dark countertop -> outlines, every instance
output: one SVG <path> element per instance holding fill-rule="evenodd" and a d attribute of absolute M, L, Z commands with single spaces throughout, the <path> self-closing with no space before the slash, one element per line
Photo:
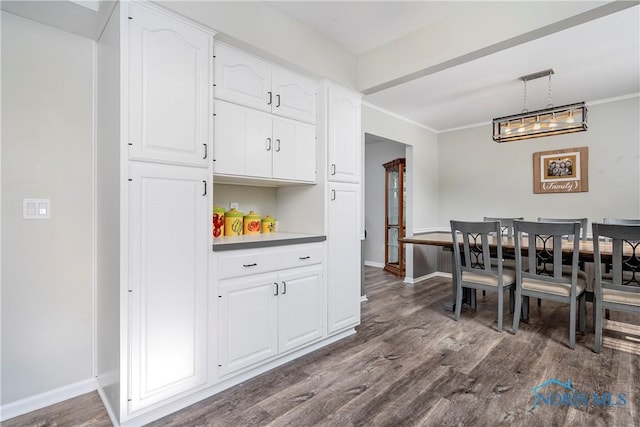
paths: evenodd
<path fill-rule="evenodd" d="M 214 239 L 213 248 L 214 252 L 231 250 L 260 248 L 278 246 L 319 242 L 326 241 L 326 235 L 321 235 L 297 233 L 276 232 L 275 233 L 252 235 L 232 236 L 222 237 Z"/>

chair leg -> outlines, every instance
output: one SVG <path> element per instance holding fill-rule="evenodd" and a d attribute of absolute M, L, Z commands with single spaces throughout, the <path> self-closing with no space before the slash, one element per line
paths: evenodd
<path fill-rule="evenodd" d="M 469 289 L 471 301 L 471 306 L 475 311 L 477 308 L 477 290 L 475 289 Z"/>
<path fill-rule="evenodd" d="M 520 319 L 520 314 L 522 306 L 522 300 L 521 293 L 520 291 L 516 289 L 515 294 L 515 304 L 513 318 L 512 330 L 514 334 L 516 334 L 518 330 Z"/>
<path fill-rule="evenodd" d="M 484 289 L 482 292 L 482 296 L 485 297 L 486 297 L 486 292 Z"/>
<path fill-rule="evenodd" d="M 542 298 L 541 300 L 541 298 L 537 298 L 537 306 L 540 307 L 541 307 Z"/>
<path fill-rule="evenodd" d="M 524 322 L 528 322 L 529 320 L 529 296 L 525 296 L 521 299 L 523 299 L 522 304 L 522 317 Z"/>
<path fill-rule="evenodd" d="M 498 317 L 497 321 L 498 325 L 498 331 L 502 333 L 503 323 L 503 303 L 504 293 L 501 288 L 499 288 L 498 295 Z"/>
<path fill-rule="evenodd" d="M 579 331 L 583 334 L 585 333 L 586 329 L 586 294 L 584 293 L 579 297 L 578 318 L 578 323 Z"/>
<path fill-rule="evenodd" d="M 575 349 L 576 333 L 575 334 L 576 322 L 576 299 L 572 299 L 570 302 L 570 315 L 569 346 L 571 349 Z"/>
<path fill-rule="evenodd" d="M 515 292 L 514 288 L 510 288 L 509 291 L 509 303 L 510 313 L 514 313 L 515 301 Z"/>
<path fill-rule="evenodd" d="M 463 289 L 460 283 L 457 286 L 456 298 L 455 311 L 455 319 L 457 322 L 460 318 L 462 305 L 463 293 Z"/>
<path fill-rule="evenodd" d="M 594 296 L 594 325 L 595 332 L 594 347 L 594 351 L 600 354 L 602 345 L 603 315 L 602 302 Z"/>
<path fill-rule="evenodd" d="M 605 309 L 605 316 L 608 321 L 610 318 L 610 311 L 609 309 Z"/>

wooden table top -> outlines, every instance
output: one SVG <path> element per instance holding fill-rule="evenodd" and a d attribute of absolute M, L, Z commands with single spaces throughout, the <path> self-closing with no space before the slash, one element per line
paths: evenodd
<path fill-rule="evenodd" d="M 449 248 L 453 248 L 453 240 L 450 232 L 430 232 L 400 239 L 399 242 L 404 243 L 427 245 Z M 583 240 L 579 242 L 579 255 L 582 260 L 587 261 L 592 261 L 594 254 L 594 246 L 592 240 Z M 501 242 L 503 250 L 515 250 L 515 238 L 502 235 Z M 600 241 L 600 250 L 602 254 L 611 254 L 611 243 Z M 563 241 L 563 252 L 570 253 L 573 249 L 573 242 L 569 241 Z M 489 240 L 490 246 L 497 245 L 496 237 Z M 522 243 L 523 249 L 527 244 L 527 240 L 524 236 Z"/>

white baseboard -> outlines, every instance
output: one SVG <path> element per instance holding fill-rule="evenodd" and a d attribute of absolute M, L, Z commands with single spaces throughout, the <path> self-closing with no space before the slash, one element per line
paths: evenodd
<path fill-rule="evenodd" d="M 97 390 L 97 381 L 94 377 L 86 380 L 71 384 L 46 392 L 16 401 L 0 406 L 0 421 L 5 421 L 12 418 L 58 403 L 71 398 Z"/>
<path fill-rule="evenodd" d="M 451 273 L 449 273 L 437 271 L 437 272 L 432 273 L 416 278 L 405 277 L 404 283 L 412 284 L 428 279 L 435 277 L 443 277 L 452 278 Z"/>
<path fill-rule="evenodd" d="M 365 266 L 367 266 L 379 268 L 384 268 L 385 264 L 383 263 L 376 262 L 372 261 L 369 261 L 365 260 L 364 262 Z"/>

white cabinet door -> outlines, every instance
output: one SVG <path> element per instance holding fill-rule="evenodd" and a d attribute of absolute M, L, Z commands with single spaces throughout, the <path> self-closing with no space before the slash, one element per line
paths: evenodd
<path fill-rule="evenodd" d="M 312 123 L 316 122 L 317 81 L 291 72 L 275 66 L 272 67 L 272 91 L 273 95 L 272 106 L 272 113 L 278 115 L 306 122 Z"/>
<path fill-rule="evenodd" d="M 323 336 L 322 293 L 322 266 L 318 266 L 296 269 L 289 273 L 283 273 L 279 275 L 280 293 L 278 300 L 279 308 L 279 351 L 283 352 L 294 349 Z"/>
<path fill-rule="evenodd" d="M 272 160 L 275 144 L 272 134 L 272 117 L 268 114 L 248 109 L 245 109 L 245 126 L 246 130 L 245 151 L 245 170 L 244 175 L 251 177 L 267 178 L 271 178 L 273 169 Z"/>
<path fill-rule="evenodd" d="M 330 199 L 328 203 L 328 221 L 327 244 L 328 255 L 327 268 L 327 289 L 328 329 L 329 334 L 355 326 L 360 323 L 360 281 L 361 267 L 359 231 L 360 205 L 359 185 L 334 183 L 329 185 Z"/>
<path fill-rule="evenodd" d="M 130 142 L 130 158 L 135 159 L 207 167 L 210 140 L 211 116 L 209 99 L 212 85 L 211 74 L 212 36 L 187 22 L 135 2 L 128 4 L 130 18 L 127 23 L 130 27 Z"/>
<path fill-rule="evenodd" d="M 218 101 L 214 101 L 215 115 L 213 159 L 213 171 L 217 174 L 243 175 L 245 170 L 245 142 L 246 134 L 245 123 L 246 121 L 245 110 L 241 107 L 226 102 Z"/>
<path fill-rule="evenodd" d="M 275 275 L 259 275 L 257 276 L 226 280 L 219 283 L 220 320 L 219 339 L 219 374 L 223 376 L 247 367 L 274 356 L 278 353 L 277 322 L 278 285 Z"/>
<path fill-rule="evenodd" d="M 205 169 L 147 163 L 130 165 L 129 200 L 129 293 L 130 339 L 129 360 L 130 412 L 135 411 L 176 395 L 205 385 L 207 380 L 207 316 L 209 208 L 209 197 L 204 193 L 208 173 Z"/>
<path fill-rule="evenodd" d="M 216 113 L 214 147 L 214 173 L 239 176 L 266 177 L 270 178 L 272 174 L 272 160 L 273 144 L 271 115 L 222 101 L 215 101 L 215 109 Z"/>
<path fill-rule="evenodd" d="M 296 123 L 291 121 L 273 118 L 273 139 L 274 143 L 273 150 L 273 177 L 279 179 L 296 180 L 296 151 L 297 147 L 296 132 Z"/>
<path fill-rule="evenodd" d="M 361 178 L 362 137 L 360 132 L 361 114 L 361 101 L 360 94 L 335 85 L 330 84 L 328 88 L 328 106 L 329 110 L 328 117 L 328 178 L 330 181 L 360 183 Z"/>
<path fill-rule="evenodd" d="M 297 180 L 316 183 L 316 178 L 317 167 L 316 158 L 316 130 L 315 126 L 298 123 L 296 126 L 296 142 L 295 175 Z"/>
<path fill-rule="evenodd" d="M 215 81 L 214 96 L 218 99 L 222 99 L 257 109 L 270 112 L 274 97 L 271 91 L 271 68 L 270 64 L 234 48 L 218 43 L 215 48 Z"/>

